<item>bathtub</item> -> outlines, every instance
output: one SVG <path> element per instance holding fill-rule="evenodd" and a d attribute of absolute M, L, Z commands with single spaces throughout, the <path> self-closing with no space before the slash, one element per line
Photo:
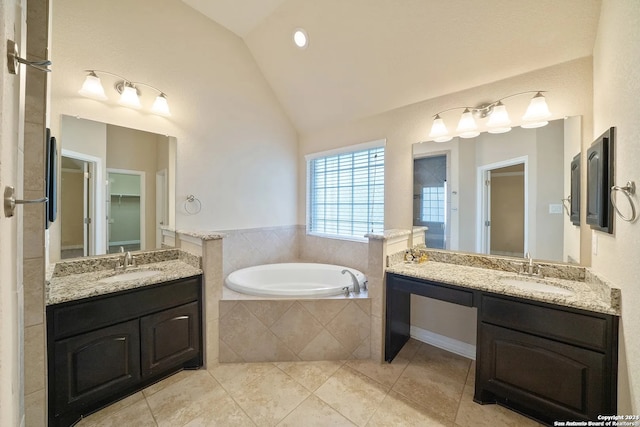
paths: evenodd
<path fill-rule="evenodd" d="M 237 270 L 228 275 L 224 282 L 227 287 L 237 292 L 259 296 L 282 297 L 318 297 L 339 295 L 344 293 L 343 288 L 348 286 L 351 291 L 353 291 L 352 277 L 348 274 L 340 274 L 345 269 L 355 274 L 361 288 L 366 281 L 366 276 L 358 270 L 336 265 L 309 263 L 280 263 L 255 266 Z"/>

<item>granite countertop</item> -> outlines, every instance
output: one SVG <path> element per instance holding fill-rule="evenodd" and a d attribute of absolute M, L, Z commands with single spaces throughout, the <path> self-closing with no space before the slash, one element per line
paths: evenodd
<path fill-rule="evenodd" d="M 423 263 L 405 263 L 401 262 L 387 268 L 386 272 L 412 277 L 429 280 L 461 287 L 517 297 L 607 314 L 620 315 L 620 294 L 619 289 L 610 288 L 604 283 L 588 283 L 583 281 L 546 277 L 542 279 L 519 275 L 514 272 L 452 264 L 443 262 L 428 261 Z M 538 281 L 574 291 L 574 295 L 565 295 L 533 290 L 527 290 L 501 282 L 504 279 L 514 279 Z"/>
<path fill-rule="evenodd" d="M 163 261 L 144 264 L 137 267 L 129 267 L 125 270 L 116 272 L 113 268 L 61 276 L 54 276 L 50 278 L 46 286 L 45 305 L 51 305 L 106 294 L 158 284 L 172 280 L 195 276 L 202 274 L 202 270 L 181 259 L 173 259 Z M 117 275 L 145 270 L 156 270 L 160 272 L 153 276 L 109 283 L 101 283 L 100 280 Z"/>

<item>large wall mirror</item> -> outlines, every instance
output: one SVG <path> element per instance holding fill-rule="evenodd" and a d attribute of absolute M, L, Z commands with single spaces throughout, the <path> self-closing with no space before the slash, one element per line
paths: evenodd
<path fill-rule="evenodd" d="M 59 217 L 50 233 L 49 255 L 51 262 L 77 257 L 98 255 L 117 252 L 122 248 L 127 251 L 156 249 L 162 246 L 162 229 L 174 227 L 176 151 L 176 139 L 172 137 L 69 116 L 62 115 L 59 140 L 61 146 L 59 190 L 58 203 Z"/>
<path fill-rule="evenodd" d="M 580 227 L 572 224 L 565 204 L 570 193 L 570 167 L 573 157 L 581 151 L 581 117 L 571 117 L 566 119 L 552 121 L 546 126 L 535 129 L 515 128 L 504 134 L 484 133 L 473 139 L 455 138 L 449 143 L 429 142 L 414 144 L 413 226 L 427 226 L 426 239 L 427 247 L 477 253 L 522 257 L 528 252 L 533 258 L 559 262 L 580 263 Z"/>

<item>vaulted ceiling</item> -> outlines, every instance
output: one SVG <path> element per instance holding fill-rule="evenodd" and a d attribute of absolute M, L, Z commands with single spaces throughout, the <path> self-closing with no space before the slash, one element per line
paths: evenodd
<path fill-rule="evenodd" d="M 186 3 L 243 38 L 269 84 L 295 126 L 301 131 L 338 124 L 571 60 L 592 55 L 599 16 L 601 0 L 268 0 L 182 0 Z M 300 50 L 291 42 L 295 28 L 304 28 L 309 36 L 309 47 Z"/>

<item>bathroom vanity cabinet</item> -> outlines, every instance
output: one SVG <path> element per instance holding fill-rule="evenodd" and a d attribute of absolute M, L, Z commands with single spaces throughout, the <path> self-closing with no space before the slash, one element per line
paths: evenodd
<path fill-rule="evenodd" d="M 597 415 L 616 414 L 617 378 L 617 346 L 618 318 L 613 316 L 483 293 L 480 297 L 477 348 L 475 401 L 482 403 L 498 402 L 550 424 L 555 421 L 578 420 L 597 420 Z"/>
<path fill-rule="evenodd" d="M 477 308 L 478 320 L 476 358 L 475 401 L 482 404 L 499 403 L 550 425 L 555 421 L 578 420 L 596 420 L 598 415 L 616 414 L 617 396 L 618 316 L 611 315 L 476 290 L 395 274 L 387 273 L 387 280 L 385 360 L 391 361 L 409 338 L 410 318 L 410 293 Z"/>
<path fill-rule="evenodd" d="M 69 426 L 84 416 L 184 368 L 196 368 L 202 366 L 202 276 L 196 276 L 140 288 L 53 305 L 47 307 L 49 426 Z"/>

